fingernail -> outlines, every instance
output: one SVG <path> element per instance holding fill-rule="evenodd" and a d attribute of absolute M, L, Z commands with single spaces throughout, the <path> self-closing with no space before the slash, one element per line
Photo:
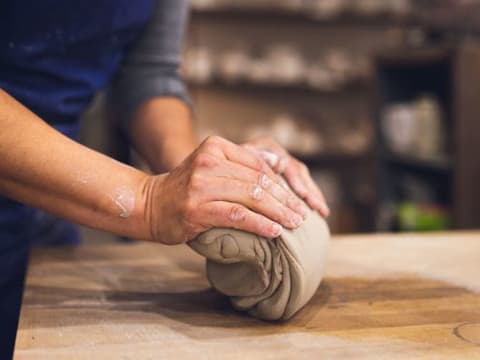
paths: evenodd
<path fill-rule="evenodd" d="M 272 230 L 272 236 L 277 237 L 282 233 L 283 228 L 280 224 L 274 223 L 271 228 Z"/>

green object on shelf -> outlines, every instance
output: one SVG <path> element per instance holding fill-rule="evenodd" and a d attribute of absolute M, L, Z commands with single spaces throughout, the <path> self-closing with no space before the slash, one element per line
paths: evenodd
<path fill-rule="evenodd" d="M 397 221 L 400 231 L 436 231 L 449 229 L 451 223 L 449 214 L 446 208 L 436 204 L 418 204 L 410 202 L 406 202 L 398 205 L 397 216 Z"/>

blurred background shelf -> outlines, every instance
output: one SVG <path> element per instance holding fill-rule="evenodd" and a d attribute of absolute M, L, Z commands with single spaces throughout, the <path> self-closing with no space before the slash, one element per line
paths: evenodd
<path fill-rule="evenodd" d="M 425 46 L 420 48 L 400 49 L 390 49 L 387 51 L 383 51 L 376 54 L 376 61 L 384 66 L 393 65 L 391 66 L 400 65 L 417 67 L 421 65 L 430 65 L 434 63 L 450 61 L 453 49 L 451 47 L 431 46 Z"/>
<path fill-rule="evenodd" d="M 463 228 L 480 225 L 480 194 L 474 193 L 478 200 L 472 201 L 472 178 L 479 174 L 478 159 L 469 159 L 474 143 L 472 132 L 480 131 L 473 122 L 478 100 L 472 98 L 480 86 L 472 85 L 480 70 L 477 60 L 477 49 L 474 5 L 448 1 L 368 0 L 330 0 L 268 1 L 203 0 L 194 2 L 191 18 L 184 64 L 184 71 L 194 100 L 200 138 L 215 132 L 239 143 L 258 135 L 270 135 L 308 165 L 314 178 L 322 188 L 332 208 L 331 226 L 334 233 L 366 231 L 407 230 L 401 222 L 417 213 L 420 219 L 428 218 L 430 225 Z M 392 108 L 403 116 L 417 116 L 431 122 L 431 134 L 440 134 L 438 139 L 427 136 L 425 144 L 443 143 L 442 153 L 427 158 L 414 147 L 429 152 L 428 147 L 387 137 L 385 132 L 386 112 Z M 394 146 L 415 148 L 406 155 L 400 155 L 392 146 L 392 141 L 400 142 Z M 412 136 L 404 123 L 396 132 L 404 139 Z M 416 131 L 423 136 L 425 129 Z"/>
<path fill-rule="evenodd" d="M 416 23 L 414 18 L 407 16 L 397 16 L 388 14 L 362 15 L 346 12 L 335 15 L 317 15 L 313 12 L 306 9 L 289 9 L 285 8 L 253 7 L 239 6 L 235 7 L 231 6 L 223 6 L 214 8 L 194 8 L 192 14 L 197 20 L 220 21 L 245 21 L 245 17 L 249 21 L 257 21 L 273 23 L 296 23 L 301 22 L 316 26 L 332 26 L 347 25 L 376 27 L 380 26 L 401 25 L 411 25 Z"/>
<path fill-rule="evenodd" d="M 203 5 L 199 2 L 193 1 L 192 15 L 197 20 L 217 21 L 221 20 L 236 21 L 258 21 L 273 23 L 277 22 L 306 23 L 317 26 L 347 26 L 364 26 L 383 27 L 395 25 L 400 26 L 419 26 L 434 31 L 445 32 L 445 31 L 474 34 L 480 33 L 480 4 L 477 0 L 464 2 L 427 0 L 407 1 L 384 1 L 384 6 L 381 1 L 369 3 L 364 1 L 368 9 L 352 5 L 353 1 L 339 1 L 319 0 L 316 5 L 314 1 L 298 2 L 290 5 L 284 1 L 270 2 L 260 1 L 256 3 L 244 4 L 227 1 L 218 5 Z M 322 6 L 321 1 L 329 4 Z"/>
<path fill-rule="evenodd" d="M 415 170 L 421 170 L 430 171 L 438 173 L 443 173 L 448 172 L 453 170 L 453 163 L 451 159 L 447 157 L 439 158 L 432 158 L 430 159 L 426 158 L 422 158 L 410 155 L 396 154 L 391 152 L 387 152 L 384 156 L 384 161 L 393 164 L 403 167 Z"/>
<path fill-rule="evenodd" d="M 283 93 L 287 93 L 291 95 L 299 94 L 333 96 L 337 95 L 342 92 L 361 91 L 371 91 L 372 89 L 371 82 L 359 80 L 351 81 L 334 88 L 316 88 L 303 84 L 290 84 L 259 82 L 237 81 L 229 81 L 220 79 L 216 79 L 204 83 L 200 83 L 191 81 L 186 82 L 193 91 L 208 88 L 219 90 L 233 90 L 259 93 L 266 92 L 271 95 L 272 92 Z"/>
<path fill-rule="evenodd" d="M 328 221 L 333 233 L 459 229 L 480 228 L 480 157 L 478 153 L 480 136 L 480 1 L 428 0 L 192 0 L 193 5 L 200 3 L 208 7 L 192 9 L 182 62 L 182 71 L 194 103 L 196 129 L 200 139 L 215 133 L 239 144 L 255 136 L 270 135 L 308 166 L 313 178 L 320 186 L 332 211 Z M 106 121 L 100 105 L 95 105 L 93 111 L 85 116 L 83 140 L 88 145 L 126 162 L 129 157 L 127 140 L 111 121 Z M 396 14 L 377 11 L 379 7 L 393 8 L 398 6 L 408 8 Z M 320 14 L 311 6 L 320 6 Z"/>
<path fill-rule="evenodd" d="M 316 155 L 305 155 L 292 152 L 291 154 L 295 157 L 301 160 L 306 164 L 311 167 L 327 166 L 328 167 L 341 167 L 350 166 L 354 163 L 364 162 L 371 161 L 374 155 L 370 152 L 357 154 L 339 153 L 324 153 Z"/>
<path fill-rule="evenodd" d="M 454 48 L 439 47 L 410 50 L 378 56 L 376 60 L 377 80 L 376 119 L 378 140 L 377 151 L 379 157 L 377 163 L 378 198 L 377 219 L 382 219 L 377 225 L 377 230 L 420 230 L 421 218 L 428 218 L 431 224 L 456 228 L 473 228 L 480 223 L 479 206 L 480 191 L 476 190 L 472 179 L 478 176 L 480 169 L 480 160 L 472 156 L 477 150 L 480 127 L 476 114 L 480 111 L 478 97 L 480 73 L 480 47 L 477 41 L 467 40 L 460 43 Z M 393 146 L 406 147 L 410 149 L 409 153 L 418 155 L 402 155 L 391 151 Z M 379 214 L 391 211 L 391 218 Z M 416 216 L 419 224 L 411 219 Z"/>

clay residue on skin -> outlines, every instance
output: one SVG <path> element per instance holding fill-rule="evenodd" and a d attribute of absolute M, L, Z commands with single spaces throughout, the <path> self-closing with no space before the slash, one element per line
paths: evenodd
<path fill-rule="evenodd" d="M 135 196 L 134 192 L 130 189 L 126 187 L 121 187 L 116 190 L 113 196 L 110 196 L 119 210 L 119 216 L 122 218 L 128 218 L 131 214 L 134 208 L 135 202 Z"/>
<path fill-rule="evenodd" d="M 259 154 L 265 162 L 266 161 L 269 166 L 274 167 L 278 165 L 279 159 L 278 155 L 270 151 L 265 150 L 261 150 L 259 153 Z"/>
<path fill-rule="evenodd" d="M 77 171 L 78 172 L 74 173 L 75 180 L 75 184 L 78 185 L 78 184 L 82 185 L 86 185 L 91 183 L 95 181 L 96 179 L 96 175 L 92 173 L 88 173 Z"/>
<path fill-rule="evenodd" d="M 257 186 L 255 186 L 252 191 L 252 193 L 251 195 L 254 200 L 261 200 L 263 196 L 263 191 L 261 187 Z"/>

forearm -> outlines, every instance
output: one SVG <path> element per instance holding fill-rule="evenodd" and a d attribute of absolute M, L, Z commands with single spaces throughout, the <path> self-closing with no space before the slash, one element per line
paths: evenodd
<path fill-rule="evenodd" d="M 159 97 L 146 102 L 137 110 L 131 123 L 130 130 L 131 138 L 135 148 L 149 164 L 155 173 L 160 173 L 168 171 L 177 166 L 196 148 L 197 144 L 194 134 L 191 117 L 191 112 L 185 103 L 176 98 L 170 97 Z"/>
<path fill-rule="evenodd" d="M 144 209 L 148 190 L 149 178 L 146 174 L 118 162 L 85 147 L 67 138 L 48 125 L 0 89 L 0 160 L 0 193 L 27 204 L 40 208 L 67 219 L 92 227 L 135 238 L 146 239 L 150 237 Z"/>

